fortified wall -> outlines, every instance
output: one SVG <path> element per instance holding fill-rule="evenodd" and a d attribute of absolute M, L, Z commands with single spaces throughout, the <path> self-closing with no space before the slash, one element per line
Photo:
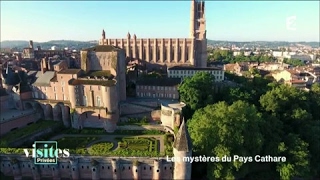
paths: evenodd
<path fill-rule="evenodd" d="M 65 159 L 60 158 L 57 165 L 34 165 L 34 158 L 28 158 L 23 155 L 0 155 L 1 159 L 1 170 L 4 175 L 9 176 L 13 176 L 17 179 L 21 179 L 23 177 L 31 177 L 36 180 L 39 180 L 44 178 L 61 179 L 61 178 L 89 180 L 116 179 L 114 180 L 137 179 L 173 179 L 173 162 L 168 162 L 163 158 L 150 158 L 146 157 L 142 158 L 133 157 L 121 158 L 117 157 L 79 156 L 75 156 Z"/>

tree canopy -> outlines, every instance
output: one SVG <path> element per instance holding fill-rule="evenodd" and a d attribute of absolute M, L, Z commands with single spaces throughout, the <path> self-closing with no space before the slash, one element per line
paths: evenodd
<path fill-rule="evenodd" d="M 194 75 L 195 76 L 184 78 L 183 83 L 179 86 L 178 90 L 180 95 L 181 102 L 182 101 L 188 105 L 193 110 L 204 107 L 205 106 L 214 102 L 214 96 L 213 92 L 214 82 L 214 76 L 208 73 L 203 72 L 199 72 Z"/>
<path fill-rule="evenodd" d="M 223 101 L 213 105 L 209 105 L 202 109 L 197 110 L 188 124 L 190 135 L 193 140 L 193 144 L 197 150 L 203 152 L 208 156 L 216 156 L 221 158 L 225 155 L 230 156 L 236 155 L 251 156 L 260 152 L 263 144 L 263 137 L 260 131 L 261 115 L 254 106 L 242 101 L 236 101 L 230 106 Z M 228 163 L 222 162 L 213 163 L 208 166 L 208 176 L 210 179 L 217 178 L 235 178 L 235 175 L 239 173 L 245 173 L 247 169 L 241 169 L 245 162 L 236 161 Z"/>
<path fill-rule="evenodd" d="M 194 177 L 205 175 L 210 179 L 231 179 L 235 178 L 256 179 L 278 179 L 305 178 L 316 178 L 320 176 L 320 100 L 320 84 L 314 84 L 309 92 L 297 89 L 286 85 L 282 85 L 261 77 L 248 78 L 225 74 L 228 79 L 239 84 L 233 87 L 225 87 L 218 92 L 214 91 L 214 84 L 211 75 L 203 73 L 186 79 L 179 88 L 179 92 L 181 96 L 181 101 L 185 102 L 192 110 L 187 123 L 191 138 L 194 145 L 194 155 L 216 156 L 220 157 L 224 155 L 231 156 L 235 155 L 244 156 L 266 155 L 275 156 L 282 156 L 286 157 L 286 162 L 262 163 L 242 163 L 237 161 L 228 163 L 215 162 L 213 163 L 201 164 L 193 163 L 193 169 Z M 203 174 L 203 169 L 207 170 Z"/>
<path fill-rule="evenodd" d="M 275 58 L 273 57 L 268 56 L 262 53 L 257 55 L 256 55 L 252 53 L 248 56 L 245 56 L 243 51 L 238 55 L 237 56 L 233 56 L 233 51 L 227 50 L 214 49 L 209 52 L 208 59 L 208 63 L 213 62 L 233 63 L 240 62 L 246 62 L 250 61 L 259 62 L 271 62 L 275 61 Z"/>

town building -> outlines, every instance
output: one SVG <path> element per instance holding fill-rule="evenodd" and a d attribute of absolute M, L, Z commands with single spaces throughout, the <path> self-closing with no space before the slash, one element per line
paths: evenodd
<path fill-rule="evenodd" d="M 139 79 L 136 83 L 136 95 L 137 97 L 150 98 L 179 99 L 178 86 L 181 82 L 181 78 L 154 78 L 148 77 L 150 78 L 145 78 Z"/>
<path fill-rule="evenodd" d="M 258 69 L 266 71 L 270 71 L 281 70 L 288 69 L 290 65 L 285 63 L 278 63 L 268 62 L 266 63 L 260 63 L 257 68 Z"/>
<path fill-rule="evenodd" d="M 191 77 L 197 73 L 200 72 L 205 72 L 211 74 L 215 77 L 215 81 L 219 82 L 224 80 L 224 70 L 223 68 L 215 67 L 205 67 L 207 68 L 184 66 L 173 66 L 175 67 L 168 68 L 167 73 L 169 78 L 180 78 L 182 79 L 186 77 Z"/>
<path fill-rule="evenodd" d="M 118 103 L 122 100 L 126 100 L 125 61 L 125 56 L 124 51 L 116 47 L 104 45 L 105 46 L 97 46 L 90 48 L 81 51 L 81 61 L 82 59 L 81 69 L 73 69 L 61 68 L 57 64 L 56 68 L 49 68 L 45 59 L 42 60 L 41 67 L 41 71 L 36 73 L 36 79 L 32 86 L 32 93 L 35 102 L 26 102 L 30 108 L 39 102 L 44 111 L 43 118 L 47 119 L 62 120 L 66 125 L 74 128 L 93 127 L 103 127 L 108 131 L 112 131 L 116 128 L 116 123 L 119 117 L 119 110 Z"/>
<path fill-rule="evenodd" d="M 26 58 L 33 59 L 33 58 L 40 59 L 46 57 L 51 57 L 55 55 L 57 55 L 63 58 L 66 56 L 66 51 L 64 50 L 44 50 L 39 46 L 35 49 L 32 39 L 31 41 L 30 39 L 29 43 L 29 47 L 23 49 L 22 56 L 22 58 Z"/>
<path fill-rule="evenodd" d="M 147 62 L 146 69 L 159 68 L 165 69 L 168 67 L 179 65 L 192 65 L 196 67 L 207 67 L 207 46 L 206 29 L 205 6 L 205 1 L 200 1 L 192 0 L 191 6 L 190 29 L 190 37 L 188 38 L 139 38 L 134 34 L 132 37 L 130 33 L 127 34 L 127 38 L 121 39 L 110 39 L 106 38 L 105 30 L 102 33 L 102 37 L 99 42 L 100 45 L 109 45 L 118 46 L 125 50 L 127 59 L 132 60 L 137 59 Z"/>
<path fill-rule="evenodd" d="M 286 70 L 278 71 L 272 73 L 273 78 L 277 81 L 292 86 L 302 89 L 304 89 L 311 86 L 313 84 L 317 82 L 318 78 L 318 77 L 314 75 L 314 74 L 303 69 L 290 69 Z"/>

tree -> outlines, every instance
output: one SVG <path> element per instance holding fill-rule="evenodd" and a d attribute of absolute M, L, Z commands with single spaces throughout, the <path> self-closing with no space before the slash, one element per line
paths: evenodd
<path fill-rule="evenodd" d="M 225 155 L 230 156 L 236 155 L 249 156 L 253 156 L 260 153 L 264 141 L 259 128 L 262 120 L 261 115 L 254 106 L 242 101 L 236 101 L 230 106 L 224 102 L 220 102 L 213 105 L 209 105 L 204 108 L 197 110 L 194 114 L 191 120 L 188 121 L 188 128 L 195 148 L 194 151 L 202 152 L 207 156 L 221 157 Z M 209 179 L 220 178 L 231 178 L 243 176 L 250 171 L 250 163 L 245 164 L 242 162 L 236 161 L 229 163 L 225 162 L 209 163 L 207 169 L 208 177 Z"/>
<path fill-rule="evenodd" d="M 301 139 L 300 139 L 298 135 L 294 134 L 288 134 L 284 139 L 284 143 L 281 143 L 281 148 L 283 151 L 282 156 L 286 157 L 286 162 L 282 162 L 277 164 L 277 170 L 280 174 L 280 178 L 283 179 L 291 179 L 294 177 L 306 177 L 310 178 L 310 169 L 309 164 L 310 160 L 308 148 L 308 143 L 305 142 Z"/>
<path fill-rule="evenodd" d="M 320 110 L 320 83 L 316 83 L 312 85 L 311 90 L 309 96 L 310 94 L 310 101 L 312 109 L 311 109 L 313 116 L 315 120 L 320 120 L 320 113 L 319 108 Z"/>
<path fill-rule="evenodd" d="M 295 66 L 301 66 L 305 65 L 305 63 L 298 59 L 290 59 L 284 58 L 283 62 L 287 64 L 289 64 Z"/>
<path fill-rule="evenodd" d="M 279 115 L 286 116 L 290 116 L 292 111 L 293 110 L 297 108 L 301 108 L 304 110 L 308 110 L 309 106 L 307 102 L 307 93 L 296 88 L 288 86 L 289 85 L 280 85 L 280 86 L 273 89 L 267 92 L 265 95 L 261 96 L 260 101 L 261 105 L 264 109 L 265 111 L 274 113 Z"/>
<path fill-rule="evenodd" d="M 213 94 L 214 88 L 214 76 L 208 73 L 202 72 L 197 72 L 193 77 L 189 77 L 185 78 L 181 85 L 178 88 L 179 93 L 180 97 L 180 100 L 188 105 L 192 111 L 196 111 L 195 110 L 206 106 L 206 105 L 214 103 L 214 98 Z"/>

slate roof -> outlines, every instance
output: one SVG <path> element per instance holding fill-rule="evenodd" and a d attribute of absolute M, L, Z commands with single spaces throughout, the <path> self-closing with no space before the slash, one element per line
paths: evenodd
<path fill-rule="evenodd" d="M 40 86 L 49 86 L 50 84 L 50 80 L 54 78 L 55 76 L 55 72 L 53 71 L 46 71 L 43 75 L 41 71 L 39 71 L 36 75 L 37 79 L 36 80 L 34 84 L 33 82 L 33 85 Z"/>
<path fill-rule="evenodd" d="M 28 71 L 27 74 L 29 76 L 36 75 L 38 71 Z"/>
<path fill-rule="evenodd" d="M 59 74 L 76 74 L 82 70 L 80 69 L 67 69 L 63 70 L 61 70 L 61 71 L 57 73 Z"/>
<path fill-rule="evenodd" d="M 116 83 L 116 81 L 112 80 L 94 80 L 78 79 L 72 79 L 67 82 L 71 85 L 82 85 L 80 84 L 89 85 L 94 85 L 109 86 L 114 86 Z"/>
<path fill-rule="evenodd" d="M 185 123 L 185 121 L 183 118 L 182 124 L 180 126 L 179 130 L 177 134 L 174 142 L 173 147 L 179 151 L 184 151 L 188 152 L 192 151 L 192 144 L 190 136 L 188 132 L 187 127 Z"/>

